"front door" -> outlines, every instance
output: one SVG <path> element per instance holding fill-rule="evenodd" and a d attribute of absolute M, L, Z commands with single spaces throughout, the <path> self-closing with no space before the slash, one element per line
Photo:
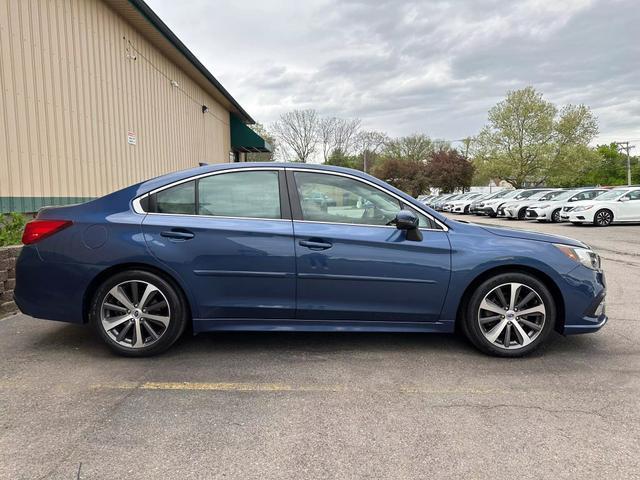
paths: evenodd
<path fill-rule="evenodd" d="M 289 188 L 293 210 L 297 269 L 297 318 L 309 320 L 330 320 L 432 322 L 438 320 L 450 278 L 450 246 L 446 232 L 438 228 L 432 220 L 420 214 L 423 241 L 407 241 L 406 234 L 391 224 L 400 208 L 407 208 L 400 200 L 371 184 L 347 175 L 300 170 L 288 172 Z"/>
<path fill-rule="evenodd" d="M 252 169 L 234 172 L 224 172 L 193 180 L 165 189 L 151 195 L 148 214 L 143 221 L 143 229 L 149 250 L 180 277 L 195 298 L 197 310 L 193 315 L 202 319 L 247 318 L 255 319 L 295 318 L 295 258 L 293 234 L 283 170 Z"/>
<path fill-rule="evenodd" d="M 640 190 L 632 190 L 623 197 L 624 201 L 618 202 L 618 208 L 619 216 L 615 220 L 630 222 L 636 222 L 640 221 Z"/>

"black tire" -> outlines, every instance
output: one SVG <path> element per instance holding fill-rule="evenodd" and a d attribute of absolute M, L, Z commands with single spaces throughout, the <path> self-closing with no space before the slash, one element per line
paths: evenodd
<path fill-rule="evenodd" d="M 551 222 L 554 223 L 559 223 L 561 220 L 560 216 L 561 214 L 561 209 L 557 209 L 553 211 L 551 215 Z"/>
<path fill-rule="evenodd" d="M 552 295 L 544 283 L 530 274 L 518 272 L 499 274 L 486 280 L 479 285 L 472 294 L 465 309 L 462 330 L 473 345 L 486 354 L 502 357 L 522 357 L 532 352 L 545 342 L 555 325 L 557 313 L 557 309 Z M 532 341 L 527 345 L 511 349 L 505 349 L 487 339 L 481 328 L 479 318 L 480 305 L 484 298 L 497 287 L 508 283 L 519 283 L 536 292 L 544 305 L 546 311 L 543 326 Z"/>
<path fill-rule="evenodd" d="M 118 273 L 110 277 L 101 284 L 95 293 L 89 311 L 89 320 L 94 329 L 103 341 L 115 352 L 121 355 L 131 357 L 143 357 L 152 356 L 163 352 L 173 345 L 183 332 L 188 322 L 188 310 L 184 298 L 174 285 L 159 275 L 143 270 L 131 270 Z M 141 339 L 145 333 L 152 343 L 140 347 L 124 346 L 116 341 L 105 329 L 102 322 L 101 313 L 103 302 L 111 290 L 115 287 L 122 284 L 128 284 L 132 282 L 144 282 L 153 286 L 160 292 L 163 297 L 161 302 L 168 304 L 167 314 L 169 321 L 157 340 L 152 340 L 146 330 L 142 331 Z M 144 313 L 140 313 L 140 322 L 145 322 Z M 109 303 L 114 303 L 111 297 Z"/>
<path fill-rule="evenodd" d="M 593 221 L 594 225 L 601 227 L 609 226 L 613 222 L 614 216 L 612 211 L 608 209 L 602 209 L 597 211 L 594 215 L 594 219 Z"/>
<path fill-rule="evenodd" d="M 497 213 L 492 211 L 487 214 L 490 218 L 495 218 L 497 217 Z"/>
<path fill-rule="evenodd" d="M 469 213 L 470 206 L 469 205 L 465 206 L 465 207 L 463 211 L 463 214 L 469 214 L 470 212 Z"/>
<path fill-rule="evenodd" d="M 526 216 L 526 208 L 522 208 L 518 213 L 517 218 L 519 220 L 524 220 Z"/>

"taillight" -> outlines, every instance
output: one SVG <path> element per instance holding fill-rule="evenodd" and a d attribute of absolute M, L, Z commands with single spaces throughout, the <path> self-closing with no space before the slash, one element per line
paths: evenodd
<path fill-rule="evenodd" d="M 73 224 L 68 220 L 34 220 L 27 223 L 22 238 L 22 243 L 26 245 L 35 243 L 60 231 Z"/>

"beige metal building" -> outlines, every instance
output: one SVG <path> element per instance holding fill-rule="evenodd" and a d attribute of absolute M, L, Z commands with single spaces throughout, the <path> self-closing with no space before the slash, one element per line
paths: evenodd
<path fill-rule="evenodd" d="M 205 163 L 241 161 L 246 151 L 269 151 L 269 145 L 245 125 L 254 123 L 252 118 L 142 0 L 0 0 L 0 213 L 11 211 L 33 212 L 43 205 L 72 203 L 96 197 L 144 179 Z"/>

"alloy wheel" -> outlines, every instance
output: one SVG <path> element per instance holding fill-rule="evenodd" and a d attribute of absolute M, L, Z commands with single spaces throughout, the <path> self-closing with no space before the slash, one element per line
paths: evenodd
<path fill-rule="evenodd" d="M 102 302 L 100 310 L 101 323 L 104 330 L 118 345 L 137 349 L 148 346 L 158 341 L 167 330 L 171 319 L 171 312 L 167 299 L 160 289 L 149 282 L 138 280 L 130 280 L 118 284 L 109 290 Z"/>
<path fill-rule="evenodd" d="M 556 223 L 560 222 L 561 218 L 560 217 L 560 209 L 556 209 L 558 210 L 553 211 L 552 216 L 551 218 L 554 223 Z"/>
<path fill-rule="evenodd" d="M 606 226 L 610 225 L 613 219 L 613 217 L 612 213 L 608 210 L 601 210 L 596 213 L 595 218 L 595 223 L 599 226 Z"/>
<path fill-rule="evenodd" d="M 485 296 L 480 304 L 477 317 L 481 333 L 491 343 L 498 348 L 513 350 L 525 347 L 533 342 L 539 336 L 543 329 L 546 317 L 546 310 L 541 296 L 532 288 L 527 285 L 520 283 L 511 282 L 500 285 L 494 288 Z"/>

